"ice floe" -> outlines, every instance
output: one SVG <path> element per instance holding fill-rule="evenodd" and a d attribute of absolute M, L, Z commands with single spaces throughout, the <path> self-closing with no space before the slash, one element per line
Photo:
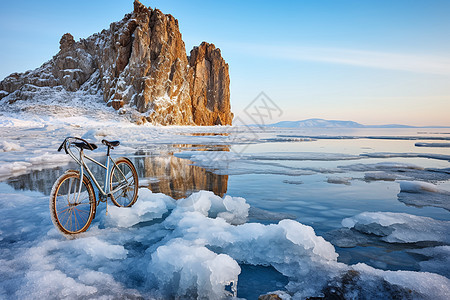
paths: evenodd
<path fill-rule="evenodd" d="M 430 247 L 421 249 L 406 250 L 410 253 L 417 254 L 427 257 L 427 260 L 422 261 L 419 263 L 420 267 L 420 270 L 424 272 L 428 272 L 440 274 L 447 277 L 450 277 L 450 270 L 449 266 L 450 264 L 450 246 L 438 246 L 434 247 Z"/>
<path fill-rule="evenodd" d="M 442 148 L 446 148 L 450 147 L 450 143 L 416 143 L 415 146 L 418 147 L 425 147 Z"/>
<path fill-rule="evenodd" d="M 327 178 L 327 182 L 333 184 L 339 184 L 350 185 L 353 178 L 349 177 L 344 177 L 332 176 L 328 176 Z"/>
<path fill-rule="evenodd" d="M 344 219 L 341 224 L 347 228 L 351 228 L 365 234 L 374 235 L 379 236 L 383 241 L 391 243 L 414 243 L 423 242 L 450 243 L 450 236 L 448 233 L 450 229 L 450 221 L 441 221 L 426 217 L 417 216 L 404 213 L 380 212 L 364 212 L 353 217 Z"/>
<path fill-rule="evenodd" d="M 431 183 L 418 181 L 399 181 L 401 191 L 398 195 L 398 200 L 408 205 L 418 206 L 416 207 L 431 206 L 440 207 L 450 211 L 450 191 L 445 190 L 440 188 L 436 185 Z"/>
<path fill-rule="evenodd" d="M 442 169 L 436 168 L 425 168 L 415 164 L 394 162 L 382 162 L 378 163 L 368 163 L 366 164 L 362 163 L 339 166 L 342 171 L 365 172 L 364 179 L 368 181 L 385 180 L 383 181 L 404 180 L 414 180 L 414 179 L 431 181 L 446 180 L 450 179 L 450 174 L 446 168 Z"/>
<path fill-rule="evenodd" d="M 383 152 L 380 152 L 376 153 L 364 153 L 360 156 L 375 158 L 426 158 L 440 160 L 445 160 L 450 161 L 450 155 L 443 154 L 429 153 L 397 153 Z"/>

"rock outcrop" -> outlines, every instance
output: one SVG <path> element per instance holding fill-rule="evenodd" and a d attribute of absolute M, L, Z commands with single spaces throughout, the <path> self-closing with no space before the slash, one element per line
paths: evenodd
<path fill-rule="evenodd" d="M 194 122 L 199 125 L 207 125 L 212 124 L 216 125 L 231 124 L 232 120 L 232 114 L 223 114 L 224 111 L 231 111 L 230 104 L 230 91 L 229 87 L 230 83 L 228 72 L 228 67 L 221 55 L 220 49 L 214 47 L 214 45 L 203 42 L 199 47 L 195 47 L 190 53 L 189 63 L 193 70 L 194 75 L 190 85 L 191 96 L 193 105 L 193 114 Z"/>
<path fill-rule="evenodd" d="M 64 34 L 60 41 L 60 51 L 50 60 L 37 69 L 23 73 L 13 73 L 0 83 L 0 97 L 10 103 L 20 100 L 31 100 L 36 88 L 61 86 L 68 91 L 84 91 L 91 94 L 101 94 L 106 103 L 123 113 L 133 109 L 139 112 L 137 121 L 165 125 L 230 125 L 234 116 L 231 112 L 228 67 L 221 55 L 220 50 L 213 45 L 205 42 L 191 51 L 188 58 L 176 18 L 157 9 L 148 8 L 136 0 L 133 13 L 128 14 L 120 21 L 111 24 L 109 29 L 76 42 L 70 33 Z"/>

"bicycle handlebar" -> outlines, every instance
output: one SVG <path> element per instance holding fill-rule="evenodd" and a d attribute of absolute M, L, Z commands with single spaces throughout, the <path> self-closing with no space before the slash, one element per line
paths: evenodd
<path fill-rule="evenodd" d="M 73 141 L 70 140 L 78 140 L 83 142 L 88 148 L 89 146 L 89 150 L 93 150 L 92 151 L 96 149 L 96 147 L 93 147 L 90 143 L 85 140 L 81 138 L 75 137 L 67 137 L 58 148 L 58 152 L 60 152 L 63 147 L 67 155 L 68 154 L 69 154 L 68 150 L 68 146 L 70 147 L 71 144 L 73 144 Z"/>
<path fill-rule="evenodd" d="M 68 154 L 67 150 L 64 146 L 66 145 L 65 144 L 66 142 L 66 138 L 59 147 L 58 149 L 58 153 L 59 152 L 62 150 L 63 146 L 65 149 L 66 154 Z"/>

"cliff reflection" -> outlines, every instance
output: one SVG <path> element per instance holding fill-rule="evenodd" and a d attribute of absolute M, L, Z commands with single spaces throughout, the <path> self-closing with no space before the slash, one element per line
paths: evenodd
<path fill-rule="evenodd" d="M 227 192 L 228 175 L 218 175 L 208 171 L 200 167 L 192 165 L 190 161 L 172 156 L 163 157 L 159 156 L 146 156 L 134 162 L 137 166 L 139 178 L 150 179 L 142 182 L 156 193 L 160 192 L 170 196 L 175 199 L 183 198 L 196 191 L 203 190 L 209 190 L 222 197 Z"/>
<path fill-rule="evenodd" d="M 183 198 L 196 191 L 203 190 L 209 190 L 222 197 L 227 191 L 228 175 L 217 175 L 202 168 L 194 165 L 188 160 L 176 157 L 169 153 L 165 153 L 165 155 L 158 155 L 139 152 L 133 156 L 129 157 L 136 167 L 139 177 L 141 181 L 140 186 L 149 188 L 156 193 L 164 193 L 176 199 Z M 50 169 L 46 169 L 35 171 L 15 177 L 9 178 L 6 182 L 17 190 L 29 190 L 42 192 L 46 195 L 50 195 L 53 184 L 58 177 L 67 169 L 78 169 L 77 165 L 72 164 L 67 166 Z M 103 170 L 95 164 L 90 164 L 89 166 L 95 175 L 102 174 L 97 179 L 103 186 Z"/>

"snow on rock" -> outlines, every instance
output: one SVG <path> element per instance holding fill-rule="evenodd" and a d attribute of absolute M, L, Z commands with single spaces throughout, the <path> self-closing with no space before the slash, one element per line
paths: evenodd
<path fill-rule="evenodd" d="M 373 234 L 381 237 L 382 240 L 391 243 L 406 243 L 429 242 L 450 243 L 450 237 L 448 233 L 450 229 L 450 221 L 441 221 L 426 217 L 422 217 L 404 213 L 380 212 L 364 212 L 353 217 L 347 218 L 342 221 L 342 225 L 348 228 L 352 228 L 360 232 L 367 234 Z"/>
<path fill-rule="evenodd" d="M 37 69 L 21 73 L 13 73 L 0 82 L 0 102 L 2 107 L 7 106 L 21 107 L 21 102 L 37 102 L 40 91 L 53 89 L 64 90 L 73 95 L 84 93 L 84 102 L 89 102 L 91 95 L 97 95 L 106 110 L 106 104 L 118 110 L 124 108 L 120 113 L 131 110 L 132 114 L 126 113 L 124 117 L 128 117 L 139 123 L 146 122 L 165 125 L 224 125 L 231 124 L 233 116 L 230 106 L 230 99 L 228 66 L 222 57 L 220 50 L 213 45 L 205 42 L 191 50 L 188 58 L 177 21 L 172 15 L 163 13 L 159 10 L 148 8 L 136 0 L 134 4 L 134 10 L 119 21 L 112 23 L 109 28 L 76 42 L 70 33 L 64 34 L 60 41 L 60 50 L 54 57 Z M 36 108 L 32 105 L 27 108 L 42 110 L 39 104 Z M 59 110 L 52 105 L 49 110 Z M 151 58 L 147 53 L 154 53 Z"/>

